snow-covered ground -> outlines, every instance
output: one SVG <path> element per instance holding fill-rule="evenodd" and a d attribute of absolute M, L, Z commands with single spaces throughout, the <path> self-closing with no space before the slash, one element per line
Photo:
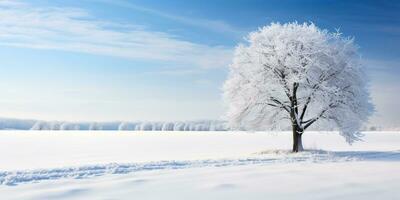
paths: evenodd
<path fill-rule="evenodd" d="M 400 199 L 400 132 L 373 132 L 365 133 L 364 141 L 349 146 L 341 137 L 333 133 L 304 133 L 304 145 L 309 151 L 297 154 L 290 154 L 291 134 L 287 132 L 255 133 L 233 132 L 30 132 L 1 131 L 0 136 L 0 199 L 362 199 Z"/>

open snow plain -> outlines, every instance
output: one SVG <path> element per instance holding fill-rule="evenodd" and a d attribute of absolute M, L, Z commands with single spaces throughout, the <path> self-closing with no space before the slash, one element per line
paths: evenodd
<path fill-rule="evenodd" d="M 0 131 L 0 199 L 153 199 L 311 199 L 400 199 L 400 132 L 366 132 L 362 142 L 357 142 L 350 147 L 338 134 L 332 133 L 305 132 L 303 140 L 306 151 L 295 155 L 289 152 L 291 145 L 291 134 L 287 132 L 254 133 L 238 132 L 111 132 L 33 131 Z"/>

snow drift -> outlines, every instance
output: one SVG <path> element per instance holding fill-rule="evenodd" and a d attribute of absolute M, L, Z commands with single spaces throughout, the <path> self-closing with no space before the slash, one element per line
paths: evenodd
<path fill-rule="evenodd" d="M 183 161 L 178 161 L 174 160 L 170 161 L 162 161 L 143 163 L 128 163 L 120 164 L 114 163 L 76 167 L 70 167 L 51 169 L 44 169 L 20 171 L 0 171 L 0 185 L 5 185 L 12 186 L 24 183 L 35 183 L 47 180 L 54 180 L 66 178 L 70 178 L 79 179 L 88 178 L 110 174 L 125 174 L 134 172 L 155 170 L 170 169 L 201 168 L 199 167 L 222 167 L 261 164 L 268 164 L 300 162 L 317 163 L 354 161 L 363 160 L 356 156 L 351 154 L 322 151 L 308 151 L 297 154 L 292 154 L 288 151 L 273 151 L 269 152 L 264 152 L 252 157 L 233 159 L 215 159 Z M 400 154 L 396 152 L 391 153 L 398 158 Z M 361 155 L 366 153 L 358 153 Z"/>

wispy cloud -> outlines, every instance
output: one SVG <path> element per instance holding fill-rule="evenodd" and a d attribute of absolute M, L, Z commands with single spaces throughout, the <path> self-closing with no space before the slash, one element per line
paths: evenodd
<path fill-rule="evenodd" d="M 191 26 L 196 27 L 215 32 L 221 33 L 228 34 L 238 37 L 242 37 L 244 34 L 244 30 L 233 26 L 221 20 L 214 20 L 198 18 L 191 17 L 178 15 L 155 9 L 138 5 L 124 0 L 94 0 L 94 1 L 106 3 L 112 5 L 131 9 L 137 11 L 160 17 L 167 19 L 172 20 L 176 22 Z"/>
<path fill-rule="evenodd" d="M 232 50 L 231 48 L 220 46 L 209 46 L 179 39 L 173 35 L 166 33 L 147 30 L 146 28 L 133 24 L 126 24 L 101 20 L 92 15 L 86 10 L 75 8 L 47 7 L 38 7 L 17 1 L 7 1 L 0 1 L 0 45 L 28 48 L 60 50 L 121 57 L 133 59 L 166 61 L 182 65 L 205 68 L 226 66 L 230 61 Z"/>
<path fill-rule="evenodd" d="M 165 75 L 178 76 L 183 76 L 192 75 L 201 74 L 205 72 L 203 70 L 193 69 L 165 69 L 163 70 L 159 70 L 157 73 Z"/>
<path fill-rule="evenodd" d="M 23 3 L 13 0 L 0 0 L 0 7 L 7 6 L 18 6 L 23 5 Z"/>

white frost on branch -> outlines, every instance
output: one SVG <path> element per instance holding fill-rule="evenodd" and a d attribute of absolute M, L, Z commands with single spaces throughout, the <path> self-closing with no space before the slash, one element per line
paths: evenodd
<path fill-rule="evenodd" d="M 322 30 L 311 23 L 299 24 L 297 22 L 284 24 L 274 23 L 249 34 L 247 38 L 247 43 L 237 46 L 228 79 L 223 86 L 225 100 L 228 105 L 227 117 L 229 126 L 234 129 L 256 130 L 277 129 L 286 129 L 296 123 L 302 132 L 312 125 L 313 129 L 334 130 L 339 130 L 340 134 L 350 143 L 360 138 L 359 129 L 368 118 L 373 110 L 367 86 L 367 79 L 360 62 L 360 58 L 353 38 L 342 37 L 340 32 L 331 33 L 326 30 Z"/>

